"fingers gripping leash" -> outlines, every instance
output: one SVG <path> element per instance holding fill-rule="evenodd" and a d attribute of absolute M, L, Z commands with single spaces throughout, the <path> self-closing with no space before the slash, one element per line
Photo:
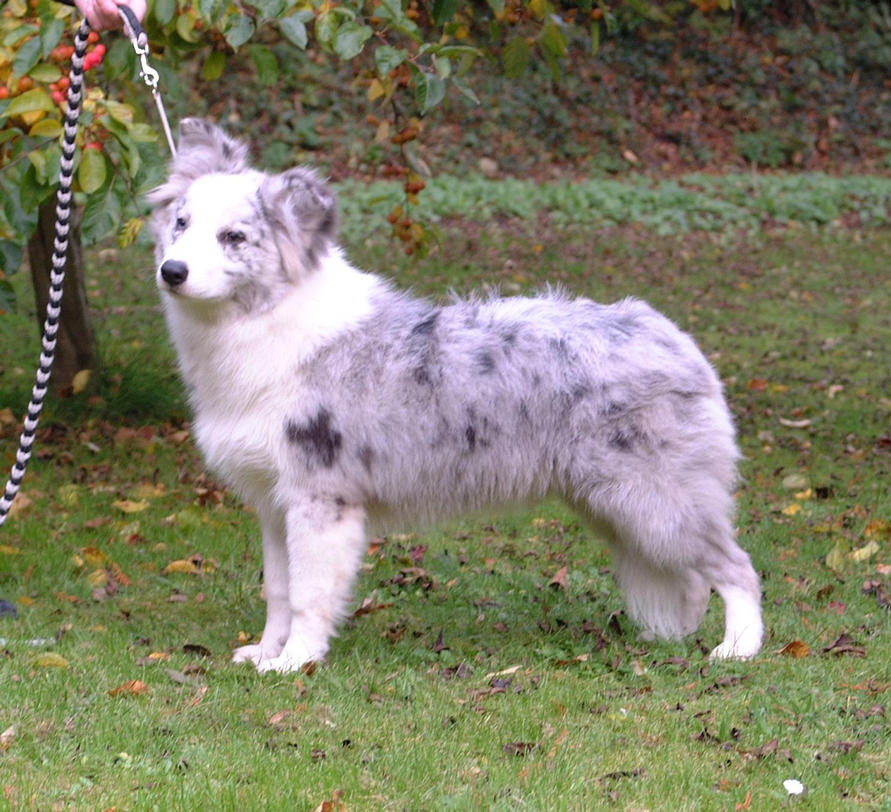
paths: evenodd
<path fill-rule="evenodd" d="M 0 525 L 4 524 L 22 483 L 31 454 L 41 411 L 48 389 L 55 352 L 61 308 L 72 209 L 72 183 L 75 167 L 76 135 L 83 94 L 84 60 L 91 28 L 83 19 L 75 35 L 63 129 L 59 181 L 56 199 L 56 226 L 49 291 L 39 364 L 16 455 L 6 486 L 0 500 Z M 140 59 L 140 75 L 151 90 L 160 115 L 171 152 L 175 152 L 172 135 L 158 90 L 158 73 L 148 64 L 147 56 L 149 52 L 147 38 L 137 19 L 127 7 L 119 6 L 124 29 Z"/>

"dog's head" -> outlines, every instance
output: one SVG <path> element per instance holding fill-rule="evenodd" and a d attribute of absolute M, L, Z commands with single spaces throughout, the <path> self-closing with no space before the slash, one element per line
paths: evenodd
<path fill-rule="evenodd" d="M 236 301 L 248 310 L 273 305 L 287 289 L 313 272 L 323 255 L 329 251 L 337 231 L 336 199 L 332 190 L 311 169 L 299 167 L 273 176 L 249 168 L 246 146 L 228 136 L 214 124 L 198 119 L 186 119 L 181 123 L 178 152 L 171 164 L 168 181 L 150 194 L 148 199 L 157 207 L 152 219 L 158 264 L 157 279 L 160 289 L 185 299 L 204 301 Z"/>

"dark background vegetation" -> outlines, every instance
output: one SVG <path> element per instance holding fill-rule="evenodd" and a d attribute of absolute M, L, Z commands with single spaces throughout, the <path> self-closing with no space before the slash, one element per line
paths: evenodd
<path fill-rule="evenodd" d="M 734 13 L 721 13 L 717 3 L 663 2 L 620 4 L 612 32 L 603 34 L 595 54 L 587 28 L 578 26 L 557 79 L 544 60 L 530 60 L 520 78 L 508 78 L 499 69 L 504 45 L 491 42 L 491 59 L 477 61 L 468 82 L 482 102 L 478 105 L 456 91 L 422 120 L 418 154 L 434 172 L 474 172 L 547 178 L 559 174 L 619 174 L 631 171 L 666 174 L 705 169 L 720 172 L 748 168 L 886 172 L 891 166 L 891 7 L 885 2 L 772 2 L 752 0 L 737 3 Z M 187 104 L 204 108 L 209 115 L 253 139 L 269 165 L 285 165 L 297 158 L 325 165 L 334 177 L 385 175 L 392 158 L 392 145 L 374 143 L 375 127 L 392 112 L 366 100 L 360 69 L 311 48 L 304 54 L 283 43 L 270 42 L 282 68 L 275 85 L 265 88 L 248 53 L 228 63 L 229 81 L 195 84 Z M 575 4 L 563 3 L 567 15 Z"/>

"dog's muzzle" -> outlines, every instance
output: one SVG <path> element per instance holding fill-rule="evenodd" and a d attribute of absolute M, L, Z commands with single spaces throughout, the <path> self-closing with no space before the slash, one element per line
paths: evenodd
<path fill-rule="evenodd" d="M 167 260 L 160 266 L 160 273 L 164 282 L 172 288 L 178 287 L 188 278 L 188 267 L 186 263 L 178 260 Z"/>

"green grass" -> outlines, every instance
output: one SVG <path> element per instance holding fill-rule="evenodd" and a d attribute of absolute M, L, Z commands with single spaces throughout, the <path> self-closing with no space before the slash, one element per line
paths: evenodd
<path fill-rule="evenodd" d="M 185 410 L 152 288 L 149 253 L 140 249 L 92 260 L 89 285 L 106 367 L 100 400 L 51 405 L 24 490 L 32 503 L 0 531 L 0 597 L 14 602 L 19 617 L 0 616 L 0 732 L 13 728 L 0 747 L 0 809 L 315 809 L 326 800 L 350 810 L 401 809 L 889 809 L 891 642 L 889 631 L 889 383 L 891 230 L 816 228 L 687 231 L 658 238 L 638 221 L 594 229 L 578 218 L 557 228 L 537 211 L 525 219 L 441 219 L 441 237 L 425 260 L 406 258 L 347 206 L 352 258 L 428 295 L 494 284 L 507 292 L 529 291 L 548 281 L 602 300 L 643 295 L 693 333 L 724 377 L 745 453 L 739 497 L 739 533 L 763 577 L 768 634 L 763 651 L 753 662 L 710 664 L 706 652 L 720 639 L 722 618 L 715 599 L 697 636 L 681 643 L 641 642 L 622 612 L 608 557 L 573 516 L 555 503 L 386 538 L 367 555 L 354 600 L 370 609 L 345 623 L 325 665 L 308 674 L 263 676 L 228 661 L 231 648 L 263 627 L 256 522 L 208 477 L 190 440 L 183 438 Z M 19 312 L 0 319 L 5 349 L 0 407 L 23 411 L 37 345 L 23 278 L 18 277 Z M 197 554 L 206 561 L 202 574 L 164 573 L 167 564 Z M 16 426 L 2 425 L 3 461 L 13 454 Z M 808 793 L 792 799 L 781 782 L 802 780 Z M 133 679 L 144 683 L 148 692 L 110 694 Z M 793 640 L 808 645 L 805 658 L 780 653 Z M 64 658 L 64 668 L 46 664 L 47 651 Z M 565 589 L 548 583 L 565 566 Z"/>

